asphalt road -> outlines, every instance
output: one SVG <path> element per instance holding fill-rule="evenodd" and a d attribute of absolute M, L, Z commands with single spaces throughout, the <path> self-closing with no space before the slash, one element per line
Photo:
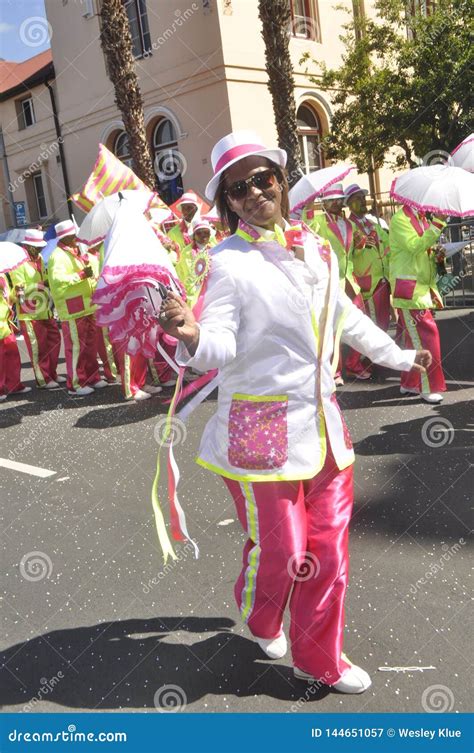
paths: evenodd
<path fill-rule="evenodd" d="M 190 419 L 186 438 L 176 449 L 182 476 L 179 496 L 188 516 L 189 529 L 200 545 L 201 557 L 196 562 L 189 546 L 178 545 L 179 561 L 164 569 L 157 545 L 150 498 L 156 455 L 155 429 L 166 410 L 158 397 L 140 404 L 122 403 L 117 386 L 81 400 L 68 397 L 64 390 L 46 393 L 36 391 L 0 406 L 0 457 L 56 472 L 44 478 L 1 467 L 3 596 L 1 701 L 5 711 L 155 711 L 156 706 L 178 703 L 188 712 L 355 712 L 425 711 L 441 702 L 442 710 L 469 711 L 470 681 L 468 632 L 468 551 L 469 505 L 473 490 L 472 453 L 474 418 L 473 311 L 460 310 L 439 315 L 449 392 L 440 408 L 399 396 L 397 376 L 382 369 L 371 384 L 348 383 L 338 394 L 356 446 L 356 504 L 351 529 L 351 576 L 347 599 L 345 649 L 351 659 L 371 672 L 374 686 L 362 696 L 344 696 L 323 688 L 315 692 L 292 677 L 290 656 L 275 663 L 266 658 L 241 624 L 231 591 L 239 569 L 244 536 L 222 481 L 192 462 L 203 426 L 215 407 L 209 398 Z M 432 667 L 421 671 L 380 671 L 380 667 Z M 22 342 L 26 383 L 34 384 Z"/>

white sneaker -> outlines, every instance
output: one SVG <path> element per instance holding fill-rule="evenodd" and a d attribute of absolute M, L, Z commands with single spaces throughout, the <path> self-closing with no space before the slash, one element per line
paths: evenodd
<path fill-rule="evenodd" d="M 334 382 L 336 386 L 342 386 L 344 385 L 344 381 L 342 377 L 343 376 L 337 376 L 336 378 L 335 376 Z"/>
<path fill-rule="evenodd" d="M 260 638 L 256 636 L 253 636 L 257 643 L 268 657 L 272 659 L 279 659 L 284 657 L 287 651 L 287 640 L 283 631 L 277 638 L 269 639 Z"/>
<path fill-rule="evenodd" d="M 151 398 L 151 394 L 142 390 L 138 390 L 130 399 L 134 401 L 141 401 L 146 400 Z"/>
<path fill-rule="evenodd" d="M 150 395 L 158 394 L 162 391 L 163 387 L 156 385 L 150 385 L 146 384 L 143 388 L 143 390 L 142 391 L 147 393 Z"/>
<path fill-rule="evenodd" d="M 163 387 L 171 387 L 176 385 L 177 381 L 177 379 L 171 379 L 164 382 L 162 382 L 161 385 Z"/>
<path fill-rule="evenodd" d="M 57 375 L 56 379 L 57 383 L 62 384 L 60 383 L 65 383 L 67 381 L 66 377 Z"/>
<path fill-rule="evenodd" d="M 75 390 L 68 390 L 68 394 L 73 396 L 77 396 L 80 397 L 89 395 L 93 393 L 94 391 L 93 387 L 85 386 Z"/>
<path fill-rule="evenodd" d="M 50 381 L 44 385 L 44 389 L 52 390 L 53 389 L 59 388 L 59 385 L 57 381 L 52 380 Z"/>
<path fill-rule="evenodd" d="M 435 404 L 442 402 L 443 398 L 442 394 L 438 393 L 421 393 L 421 397 L 424 401 L 428 403 Z"/>
<path fill-rule="evenodd" d="M 92 387 L 95 389 L 101 389 L 107 387 L 108 385 L 107 381 L 100 379 L 100 380 L 93 384 Z"/>
<path fill-rule="evenodd" d="M 369 688 L 372 684 L 370 676 L 361 668 L 356 665 L 351 664 L 349 668 L 344 671 L 339 681 L 330 687 L 335 689 L 340 692 L 348 694 L 358 694 L 363 692 Z M 321 683 L 319 679 L 294 666 L 294 677 L 314 683 Z M 346 657 L 343 657 L 348 661 Z"/>
<path fill-rule="evenodd" d="M 420 394 L 419 390 L 412 388 L 408 388 L 400 386 L 400 394 L 404 395 L 409 394 L 411 394 L 420 395 Z"/>
<path fill-rule="evenodd" d="M 24 387 L 11 393 L 12 394 L 25 394 L 31 391 L 32 388 L 28 386 L 24 386 Z"/>
<path fill-rule="evenodd" d="M 1 395 L 0 396 L 0 402 L 4 401 L 5 399 L 6 401 L 7 395 L 3 394 Z"/>

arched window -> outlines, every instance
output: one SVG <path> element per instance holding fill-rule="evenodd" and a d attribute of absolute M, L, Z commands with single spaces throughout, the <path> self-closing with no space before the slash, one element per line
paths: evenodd
<path fill-rule="evenodd" d="M 116 157 L 133 170 L 132 163 L 132 159 L 130 155 L 129 139 L 127 133 L 124 131 L 118 134 L 115 139 L 114 146 L 113 150 Z"/>
<path fill-rule="evenodd" d="M 152 147 L 155 173 L 158 179 L 160 194 L 165 202 L 169 205 L 182 195 L 183 191 L 182 177 L 185 167 L 184 159 L 178 148 L 176 131 L 171 120 L 164 118 L 158 122 L 153 131 L 152 140 Z"/>
<path fill-rule="evenodd" d="M 306 174 L 313 172 L 324 167 L 324 161 L 323 152 L 321 144 L 322 130 L 321 124 L 318 116 L 312 108 L 306 104 L 301 104 L 297 111 L 297 128 L 298 138 L 302 162 Z"/>

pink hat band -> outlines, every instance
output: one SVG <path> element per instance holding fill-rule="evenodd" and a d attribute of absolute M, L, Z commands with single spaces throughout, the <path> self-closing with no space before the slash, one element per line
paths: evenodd
<path fill-rule="evenodd" d="M 333 190 L 331 189 L 327 189 L 321 196 L 322 199 L 343 198 L 344 198 L 344 195 L 342 191 L 337 189 Z"/>
<path fill-rule="evenodd" d="M 263 144 L 248 143 L 250 144 L 243 144 L 235 146 L 231 148 L 221 155 L 214 168 L 215 173 L 219 172 L 225 168 L 230 162 L 235 160 L 248 154 L 255 154 L 255 151 L 267 149 Z"/>

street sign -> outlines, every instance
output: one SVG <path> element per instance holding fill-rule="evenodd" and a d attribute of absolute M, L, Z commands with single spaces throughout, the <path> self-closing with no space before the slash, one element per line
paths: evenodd
<path fill-rule="evenodd" d="M 26 221 L 26 205 L 24 201 L 14 202 L 15 216 L 15 222 L 17 226 L 21 227 L 26 226 L 27 222 Z"/>

